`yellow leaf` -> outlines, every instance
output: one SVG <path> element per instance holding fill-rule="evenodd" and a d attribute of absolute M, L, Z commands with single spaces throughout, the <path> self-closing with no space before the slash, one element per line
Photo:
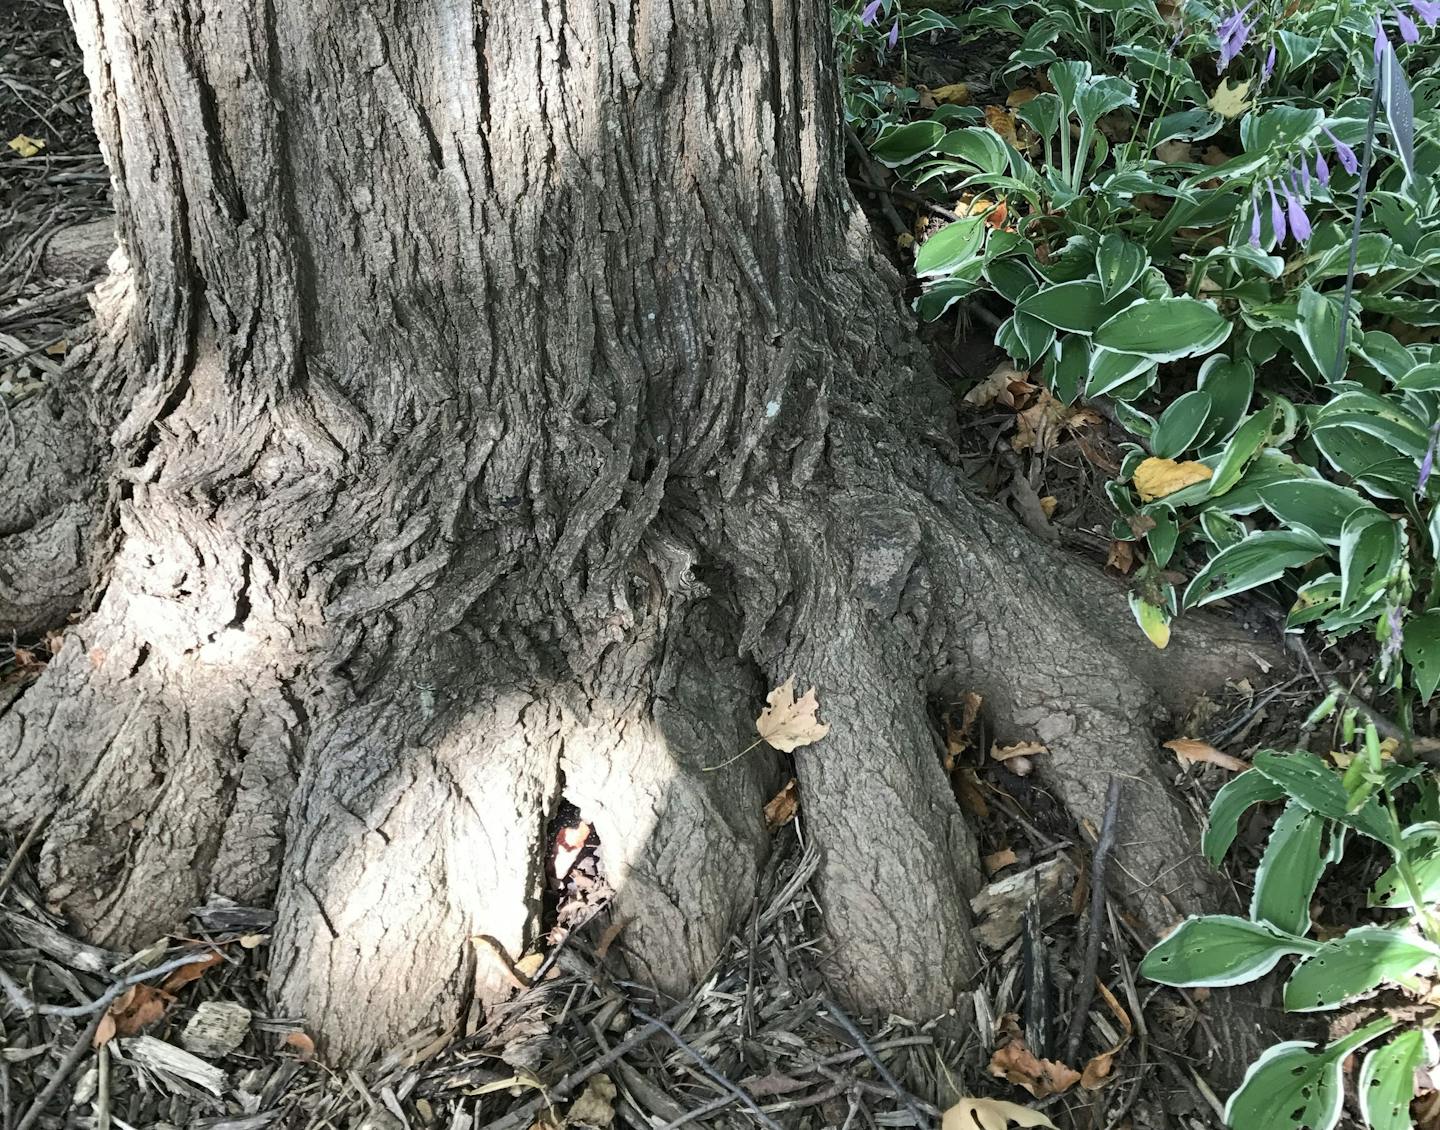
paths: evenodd
<path fill-rule="evenodd" d="M 968 105 L 971 97 L 968 86 L 964 83 L 954 83 L 931 89 L 930 93 L 937 103 L 945 103 L 957 105 Z"/>
<path fill-rule="evenodd" d="M 987 126 L 999 135 L 1013 147 L 1020 148 L 1017 137 L 1014 114 L 1002 107 L 992 105 L 984 108 L 984 114 Z"/>
<path fill-rule="evenodd" d="M 22 158 L 28 158 L 34 156 L 47 146 L 46 140 L 30 137 L 22 133 L 11 139 L 7 144 L 13 150 Z"/>
<path fill-rule="evenodd" d="M 1023 742 L 1008 746 L 1001 746 L 997 744 L 993 746 L 990 755 L 993 760 L 1001 762 L 1024 756 L 1047 753 L 1048 749 L 1045 745 L 1035 742 Z"/>
<path fill-rule="evenodd" d="M 1041 1113 L 1011 1102 L 995 1099 L 966 1097 L 944 1112 L 941 1130 L 1006 1130 L 1010 1123 L 1023 1128 L 1046 1128 L 1056 1130 L 1053 1123 Z"/>
<path fill-rule="evenodd" d="M 767 695 L 767 706 L 756 720 L 756 728 L 760 738 L 779 751 L 788 752 L 819 740 L 828 733 L 829 726 L 818 722 L 818 703 L 815 687 L 811 687 L 797 702 L 794 693 L 794 675 Z"/>
<path fill-rule="evenodd" d="M 1145 600 L 1136 598 L 1132 595 L 1130 603 L 1138 624 L 1157 649 L 1163 650 L 1169 644 L 1170 634 L 1169 618 L 1165 610 Z"/>
<path fill-rule="evenodd" d="M 1247 99 L 1252 83 L 1251 79 L 1236 83 L 1229 79 L 1225 79 L 1209 100 L 1209 108 L 1227 119 L 1235 118 L 1249 109 L 1252 103 Z"/>
<path fill-rule="evenodd" d="M 1141 462 L 1134 472 L 1133 481 L 1142 499 L 1148 502 L 1168 495 L 1191 485 L 1211 479 L 1212 469 L 1200 463 L 1191 461 L 1179 463 L 1169 459 L 1150 457 Z"/>

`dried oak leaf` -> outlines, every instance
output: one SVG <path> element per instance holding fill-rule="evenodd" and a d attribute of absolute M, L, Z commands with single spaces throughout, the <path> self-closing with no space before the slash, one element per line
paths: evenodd
<path fill-rule="evenodd" d="M 791 778 L 786 784 L 764 807 L 763 813 L 768 828 L 774 830 L 784 825 L 794 818 L 798 804 L 798 785 L 796 779 Z"/>
<path fill-rule="evenodd" d="M 967 84 L 960 82 L 945 85 L 931 89 L 929 93 L 936 103 L 960 105 L 968 105 L 971 100 L 971 94 Z"/>
<path fill-rule="evenodd" d="M 173 998 L 166 992 L 143 982 L 131 987 L 111 1005 L 108 1015 L 114 1021 L 114 1033 L 121 1036 L 132 1036 L 162 1018 L 168 1005 Z"/>
<path fill-rule="evenodd" d="M 1040 1112 L 1031 1110 L 1018 1104 L 996 1099 L 967 1097 L 945 1111 L 942 1120 L 942 1130 L 1006 1130 L 1012 1124 L 1024 1128 L 1045 1128 L 1056 1130 L 1053 1123 Z"/>
<path fill-rule="evenodd" d="M 991 1074 L 1024 1088 L 1038 1099 L 1066 1092 L 1080 1080 L 1081 1074 L 1062 1062 L 1038 1059 L 1022 1041 L 1016 1040 L 1004 1045 L 994 1053 L 989 1065 Z"/>
<path fill-rule="evenodd" d="M 1242 772 L 1250 768 L 1249 764 L 1241 759 L 1224 753 L 1205 742 L 1186 738 L 1163 742 L 1163 748 L 1173 750 L 1181 764 L 1196 763 L 1209 763 L 1236 772 Z"/>
<path fill-rule="evenodd" d="M 767 695 L 767 706 L 756 719 L 756 728 L 760 738 L 779 751 L 788 753 L 797 748 L 814 743 L 826 735 L 830 727 L 817 721 L 818 701 L 815 688 L 811 687 L 798 701 L 794 694 L 794 679 L 793 675 Z"/>
<path fill-rule="evenodd" d="M 980 407 L 995 403 L 1011 408 L 1017 407 L 1017 401 L 1037 389 L 1030 381 L 1028 371 L 1017 368 L 1007 361 L 999 364 L 962 398 L 965 402 Z"/>
<path fill-rule="evenodd" d="M 1251 107 L 1253 101 L 1248 98 L 1253 80 L 1247 80 L 1237 83 L 1227 78 L 1217 88 L 1209 100 L 1209 108 L 1228 120 L 1239 116 Z"/>
<path fill-rule="evenodd" d="M 1149 501 L 1163 497 L 1196 483 L 1206 481 L 1212 477 L 1212 469 L 1200 463 L 1191 461 L 1179 463 L 1173 460 L 1150 457 L 1141 462 L 1134 471 L 1133 482 L 1143 500 Z"/>
<path fill-rule="evenodd" d="M 1112 569 L 1122 574 L 1127 574 L 1134 568 L 1134 552 L 1132 543 L 1116 539 L 1111 541 L 1105 564 L 1106 569 Z"/>

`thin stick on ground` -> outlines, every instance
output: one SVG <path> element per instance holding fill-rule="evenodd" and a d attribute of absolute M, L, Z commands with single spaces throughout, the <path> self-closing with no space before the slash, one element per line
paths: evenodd
<path fill-rule="evenodd" d="M 37 817 L 15 849 L 13 854 L 0 877 L 0 897 L 4 894 L 37 836 L 49 819 L 50 813 L 46 812 Z"/>
<path fill-rule="evenodd" d="M 1086 947 L 1078 985 L 1078 992 L 1067 1036 L 1064 1060 L 1073 1062 L 1083 1035 L 1090 1005 L 1094 996 L 1106 903 L 1105 883 L 1108 858 L 1115 840 L 1115 827 L 1120 798 L 1120 779 L 1112 774 L 1109 780 L 1103 824 L 1092 857 L 1090 903 Z"/>
<path fill-rule="evenodd" d="M 925 1126 L 926 1122 L 910 1093 L 901 1086 L 870 1046 L 856 1026 L 831 998 L 823 997 L 822 1002 L 826 1009 L 844 1029 L 849 1037 L 865 1055 L 885 1083 L 901 1101 L 917 1126 Z"/>
<path fill-rule="evenodd" d="M 14 1130 L 30 1130 L 40 1119 L 45 1109 L 91 1049 L 94 1038 L 105 1015 L 103 1011 L 95 1014 L 45 1086 L 36 1097 Z"/>
<path fill-rule="evenodd" d="M 780 1130 L 779 1126 L 763 1112 L 756 1101 L 745 1091 L 722 1074 L 696 1049 L 691 1046 L 666 1022 L 634 1009 L 633 1016 L 643 1023 L 656 1025 L 682 1050 L 689 1055 L 709 1078 L 736 1097 L 763 1125 L 774 1130 Z"/>

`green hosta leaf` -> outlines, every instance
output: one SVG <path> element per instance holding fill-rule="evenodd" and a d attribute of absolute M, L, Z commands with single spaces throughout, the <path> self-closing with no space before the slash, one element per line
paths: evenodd
<path fill-rule="evenodd" d="M 1016 309 L 1059 329 L 1075 333 L 1090 334 L 1104 318 L 1104 305 L 1100 284 L 1089 278 L 1046 287 L 1020 302 Z"/>
<path fill-rule="evenodd" d="M 879 162 L 890 168 L 895 168 L 908 163 L 935 148 L 945 133 L 944 125 L 931 121 L 923 121 L 900 126 L 888 131 L 875 141 L 871 147 L 871 153 Z"/>
<path fill-rule="evenodd" d="M 1186 297 L 1174 297 L 1152 300 L 1141 300 L 1115 314 L 1095 331 L 1094 340 L 1097 345 L 1122 353 L 1139 354 L 1157 362 L 1170 361 L 1211 351 L 1224 342 L 1229 335 L 1232 324 L 1210 303 Z"/>
<path fill-rule="evenodd" d="M 1340 341 L 1340 313 L 1338 300 L 1318 293 L 1308 285 L 1301 290 L 1298 303 L 1298 335 L 1319 379 L 1328 380 L 1334 376 Z"/>
<path fill-rule="evenodd" d="M 1440 825 L 1428 822 L 1407 827 L 1402 834 L 1400 850 L 1404 855 L 1423 902 L 1428 904 L 1440 898 Z M 1397 866 L 1392 865 L 1376 881 L 1367 898 L 1367 906 L 1391 909 L 1409 909 L 1415 905 Z"/>
<path fill-rule="evenodd" d="M 1202 839 L 1202 850 L 1211 864 L 1218 867 L 1237 833 L 1240 818 L 1252 805 L 1280 800 L 1285 795 L 1282 787 L 1254 769 L 1248 769 L 1234 777 L 1218 790 L 1211 804 L 1209 820 Z"/>
<path fill-rule="evenodd" d="M 1281 151 L 1299 146 L 1319 133 L 1324 117 L 1323 111 L 1316 109 L 1302 109 L 1287 105 L 1276 105 L 1259 112 L 1250 112 L 1241 121 L 1241 141 L 1247 153 Z"/>
<path fill-rule="evenodd" d="M 1282 1042 L 1266 1050 L 1250 1067 L 1239 1089 L 1233 1093 L 1225 1108 L 1225 1124 L 1235 1130 L 1333 1130 L 1341 1116 L 1343 1100 L 1343 1062 L 1349 1052 L 1393 1028 L 1395 1022 L 1382 1018 L 1324 1048 L 1300 1041 Z"/>
<path fill-rule="evenodd" d="M 1148 953 L 1141 965 L 1141 974 L 1154 981 L 1172 986 L 1203 987 L 1231 986 L 1254 980 L 1269 972 L 1283 956 L 1311 953 L 1318 945 L 1303 938 L 1288 935 L 1268 925 L 1233 916 L 1210 915 L 1189 918 Z"/>
<path fill-rule="evenodd" d="M 1248 533 L 1242 523 L 1219 509 L 1207 509 L 1200 513 L 1200 526 L 1203 537 L 1218 551 L 1239 543 Z"/>
<path fill-rule="evenodd" d="M 1074 404 L 1087 379 L 1091 361 L 1089 340 L 1081 336 L 1071 336 L 1057 339 L 1047 358 L 1046 376 L 1054 395 L 1066 404 Z"/>
<path fill-rule="evenodd" d="M 1379 82 L 1393 148 L 1400 159 L 1408 181 L 1413 181 L 1416 172 L 1414 149 L 1414 106 L 1408 80 L 1392 45 L 1386 37 L 1381 46 Z"/>
<path fill-rule="evenodd" d="M 1149 264 L 1149 256 L 1142 247 L 1128 240 L 1118 232 L 1110 232 L 1101 239 L 1096 255 L 1096 266 L 1104 301 L 1109 302 L 1121 294 L 1138 280 Z"/>
<path fill-rule="evenodd" d="M 1010 163 L 1010 149 L 999 135 L 987 127 L 978 126 L 955 130 L 945 134 L 934 146 L 937 152 L 963 161 L 984 172 L 997 175 L 1004 173 Z"/>
<path fill-rule="evenodd" d="M 1238 544 L 1215 555 L 1196 575 L 1187 587 L 1184 599 L 1184 608 L 1197 607 L 1221 598 L 1243 592 L 1278 579 L 1288 571 L 1308 564 L 1325 551 L 1324 543 L 1306 530 L 1280 530 L 1254 533 Z"/>
<path fill-rule="evenodd" d="M 1230 438 L 1211 478 L 1208 494 L 1212 497 L 1222 495 L 1239 481 L 1247 465 L 1257 454 L 1265 444 L 1278 417 L 1278 412 L 1273 403 L 1245 419 Z"/>
<path fill-rule="evenodd" d="M 1212 406 L 1201 439 L 1202 444 L 1226 439 L 1241 422 L 1252 398 L 1254 386 L 1254 367 L 1248 360 L 1233 361 L 1219 353 L 1207 358 L 1201 367 L 1197 382 L 1197 388 L 1210 395 Z"/>
<path fill-rule="evenodd" d="M 1250 912 L 1252 920 L 1264 921 L 1289 934 L 1304 935 L 1310 928 L 1310 902 L 1327 861 L 1321 847 L 1327 822 L 1324 817 L 1296 803 L 1290 803 L 1276 822 L 1256 874 Z"/>
<path fill-rule="evenodd" d="M 1086 391 L 1088 397 L 1107 395 L 1155 367 L 1148 357 L 1116 352 L 1107 349 L 1097 348 L 1091 352 L 1091 366 Z"/>
<path fill-rule="evenodd" d="M 984 238 L 983 218 L 978 216 L 953 222 L 925 241 L 920 247 L 915 260 L 915 273 L 921 277 L 947 275 L 976 259 Z"/>
<path fill-rule="evenodd" d="M 1280 786 L 1292 800 L 1330 819 L 1339 821 L 1379 841 L 1394 846 L 1394 838 L 1388 817 L 1373 797 L 1352 813 L 1349 807 L 1349 796 L 1339 775 L 1315 755 L 1302 751 L 1286 753 L 1265 749 L 1257 752 L 1253 760 L 1253 767 Z"/>
<path fill-rule="evenodd" d="M 1423 701 L 1428 702 L 1440 684 L 1440 610 L 1433 609 L 1404 623 L 1403 657 L 1409 666 L 1414 684 Z"/>
<path fill-rule="evenodd" d="M 1151 448 L 1155 457 L 1175 459 L 1192 445 L 1205 426 L 1211 409 L 1211 396 L 1203 390 L 1193 390 L 1183 394 L 1170 404 L 1161 415 L 1151 438 Z"/>
<path fill-rule="evenodd" d="M 1027 124 L 1041 137 L 1048 142 L 1058 133 L 1061 116 L 1061 105 L 1057 96 L 1048 92 L 1040 94 L 1016 109 L 1016 117 Z"/>
<path fill-rule="evenodd" d="M 1012 316 L 1015 328 L 1023 349 L 1022 356 L 1032 364 L 1040 360 L 1056 339 L 1056 331 L 1051 325 L 1022 311 L 1017 309 Z"/>
<path fill-rule="evenodd" d="M 1370 1051 L 1363 1061 L 1357 1085 L 1362 1121 L 1372 1130 L 1412 1130 L 1409 1107 L 1414 1095 L 1414 1081 L 1417 1068 L 1435 1063 L 1437 1056 L 1435 1041 L 1430 1033 L 1422 1029 L 1413 1029 L 1399 1035 L 1381 1047 Z"/>
<path fill-rule="evenodd" d="M 1411 391 L 1440 391 L 1440 363 L 1429 362 L 1415 366 L 1398 379 L 1395 385 L 1396 389 Z"/>
<path fill-rule="evenodd" d="M 1345 521 L 1340 542 L 1340 554 L 1342 585 L 1340 600 L 1342 608 L 1351 609 L 1368 606 L 1385 588 L 1403 561 L 1402 532 L 1403 524 L 1375 508 L 1354 511 Z"/>
<path fill-rule="evenodd" d="M 1015 259 L 992 259 L 985 265 L 985 277 L 995 291 L 1012 304 L 1019 302 L 1036 284 L 1036 278 L 1023 263 Z"/>
<path fill-rule="evenodd" d="M 1416 937 L 1378 926 L 1362 926 L 1322 945 L 1298 965 L 1284 989 L 1284 1004 L 1287 1011 L 1301 1012 L 1331 1009 L 1365 995 L 1381 985 L 1407 976 L 1424 966 L 1433 966 L 1436 956 L 1434 948 Z"/>
<path fill-rule="evenodd" d="M 1287 527 L 1307 529 L 1328 544 L 1339 545 L 1345 521 L 1354 512 L 1365 509 L 1381 515 L 1379 510 L 1352 490 L 1321 479 L 1300 479 L 1260 488 L 1260 496 L 1268 510 Z"/>
<path fill-rule="evenodd" d="M 1150 129 L 1149 141 L 1153 148 L 1168 140 L 1183 140 L 1190 141 L 1201 140 L 1212 136 L 1224 127 L 1225 120 L 1221 115 L 1207 109 L 1192 109 L 1166 115 L 1156 120 Z M 1182 59 L 1174 60 L 1189 69 Z"/>

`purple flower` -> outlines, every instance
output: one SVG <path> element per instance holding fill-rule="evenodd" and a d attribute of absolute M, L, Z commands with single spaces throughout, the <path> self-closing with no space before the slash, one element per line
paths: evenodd
<path fill-rule="evenodd" d="M 1317 151 L 1315 159 L 1315 176 L 1322 185 L 1328 186 L 1330 178 L 1330 173 L 1328 164 L 1325 160 L 1323 152 Z"/>
<path fill-rule="evenodd" d="M 1249 240 L 1251 246 L 1257 248 L 1261 247 L 1261 231 L 1262 225 L 1258 199 L 1252 198 L 1252 219 Z"/>
<path fill-rule="evenodd" d="M 1410 0 L 1410 6 L 1426 25 L 1428 27 L 1433 27 L 1440 19 L 1440 0 Z"/>
<path fill-rule="evenodd" d="M 1419 32 L 1417 26 L 1407 13 L 1398 8 L 1392 8 L 1392 12 L 1395 17 L 1403 41 L 1408 44 L 1413 44 L 1419 41 Z"/>
<path fill-rule="evenodd" d="M 1265 62 L 1262 69 L 1261 80 L 1262 83 L 1267 82 L 1273 73 L 1276 64 L 1277 52 L 1276 47 L 1272 44 L 1269 49 Z"/>
<path fill-rule="evenodd" d="M 1423 493 L 1434 466 L 1437 448 L 1437 442 L 1440 442 L 1440 421 L 1431 430 L 1430 440 L 1422 460 L 1417 481 L 1417 493 Z"/>
<path fill-rule="evenodd" d="M 1388 632 L 1382 651 L 1381 661 L 1384 667 L 1388 668 L 1402 653 L 1404 636 L 1403 629 L 1403 612 L 1400 606 L 1391 606 L 1387 614 L 1387 624 Z"/>
<path fill-rule="evenodd" d="M 1302 243 L 1307 242 L 1312 233 L 1311 223 L 1302 206 L 1301 202 L 1289 187 L 1284 187 L 1284 193 L 1288 206 L 1288 216 L 1290 229 L 1293 237 L 1297 242 Z"/>
<path fill-rule="evenodd" d="M 1389 44 L 1388 35 L 1379 14 L 1373 16 L 1374 34 L 1374 59 L 1377 66 L 1381 63 L 1385 47 Z"/>
<path fill-rule="evenodd" d="M 861 19 L 864 26 L 871 26 L 877 21 L 879 13 L 884 0 L 872 0 L 862 12 Z"/>
<path fill-rule="evenodd" d="M 1271 202 L 1271 217 L 1275 240 L 1277 245 L 1284 241 L 1286 233 L 1285 212 L 1277 197 L 1273 181 L 1266 180 Z"/>
<path fill-rule="evenodd" d="M 1353 150 L 1347 145 L 1339 140 L 1328 127 L 1324 127 L 1324 132 L 1334 146 L 1336 156 L 1340 163 L 1347 173 L 1354 174 L 1358 172 L 1359 162 Z"/>
<path fill-rule="evenodd" d="M 1308 163 L 1302 159 L 1298 164 L 1302 193 L 1307 200 L 1311 195 L 1312 191 L 1312 184 L 1311 171 Z"/>
<path fill-rule="evenodd" d="M 887 36 L 887 43 L 890 48 L 894 48 L 898 42 L 899 34 L 899 19 L 897 15 Z"/>
<path fill-rule="evenodd" d="M 1218 71 L 1223 73 L 1231 62 L 1241 51 L 1253 28 L 1253 22 L 1246 22 L 1244 17 L 1253 5 L 1253 1 L 1243 9 L 1236 9 L 1222 22 L 1217 30 L 1219 41 L 1219 60 Z"/>

